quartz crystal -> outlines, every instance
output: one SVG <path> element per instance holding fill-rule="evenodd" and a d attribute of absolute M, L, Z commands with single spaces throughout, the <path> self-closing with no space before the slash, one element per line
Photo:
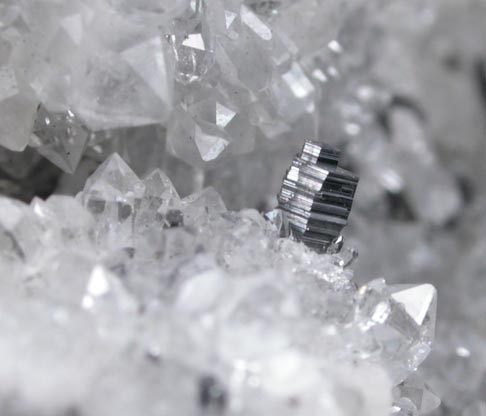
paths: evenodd
<path fill-rule="evenodd" d="M 429 414 L 438 408 L 441 402 L 440 400 L 430 387 L 418 375 L 414 374 L 403 383 L 396 388 L 393 393 L 395 401 L 403 403 L 404 400 L 408 399 L 413 405 L 419 414 Z"/>
<path fill-rule="evenodd" d="M 426 284 L 416 286 L 398 285 L 386 287 L 384 281 L 376 280 L 362 287 L 358 292 L 357 299 L 356 316 L 363 333 L 369 333 L 371 342 L 377 350 L 380 360 L 386 360 L 392 380 L 398 383 L 406 379 L 429 354 L 434 336 L 436 307 L 436 292 L 433 286 Z"/>
<path fill-rule="evenodd" d="M 168 118 L 172 102 L 171 65 L 171 58 L 167 51 L 168 46 L 163 38 L 159 35 L 144 40 L 121 51 L 102 50 L 77 65 L 73 78 L 80 88 L 73 92 L 73 108 L 90 129 L 95 130 L 145 125 L 165 122 Z"/>
<path fill-rule="evenodd" d="M 88 142 L 89 135 L 89 131 L 70 110 L 63 113 L 50 113 L 44 107 L 40 106 L 37 112 L 37 117 L 34 125 L 31 146 L 37 149 L 38 152 L 60 168 L 69 173 L 74 173 L 78 165 L 82 155 Z"/>

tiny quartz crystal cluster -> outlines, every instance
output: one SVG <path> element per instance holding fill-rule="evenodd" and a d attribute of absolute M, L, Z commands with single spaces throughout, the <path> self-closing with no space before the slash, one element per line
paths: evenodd
<path fill-rule="evenodd" d="M 0 415 L 5 416 L 318 416 L 486 416 L 486 237 L 486 25 L 486 0 L 39 0 L 0 0 Z M 346 179 L 345 200 L 336 204 L 324 199 L 322 189 L 308 192 L 294 175 L 296 169 L 320 169 L 319 161 L 297 157 L 305 141 L 340 154 L 339 172 L 331 152 L 332 178 Z M 288 236 L 288 220 L 303 240 L 315 238 L 304 230 L 320 204 L 338 227 L 331 232 L 328 223 L 318 235 L 319 246 L 330 243 L 346 225 L 344 246 L 323 254 Z M 296 202 L 308 205 L 292 217 Z"/>

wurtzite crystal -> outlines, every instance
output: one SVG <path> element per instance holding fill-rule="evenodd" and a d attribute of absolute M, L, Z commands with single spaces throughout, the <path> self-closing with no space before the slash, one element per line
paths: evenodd
<path fill-rule="evenodd" d="M 291 167 L 287 171 L 279 196 L 279 205 L 287 215 L 290 227 L 295 237 L 310 246 L 320 250 L 328 250 L 340 237 L 340 233 L 347 223 L 358 183 L 358 178 L 352 174 L 338 167 L 340 152 L 330 146 L 316 142 L 306 141 L 300 154 L 293 159 Z"/>

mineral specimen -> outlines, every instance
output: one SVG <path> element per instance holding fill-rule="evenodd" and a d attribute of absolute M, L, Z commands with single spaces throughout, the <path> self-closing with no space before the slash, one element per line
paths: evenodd
<path fill-rule="evenodd" d="M 486 101 L 485 0 L 135 0 L 1 0 L 0 13 L 0 192 L 30 204 L 2 197 L 0 205 L 0 354 L 0 413 L 5 415 L 272 414 L 425 414 L 442 402 L 436 415 L 476 416 L 484 414 L 486 375 L 484 301 Z M 339 255 L 318 255 L 285 238 L 286 224 L 275 200 L 287 167 L 305 140 L 323 138 L 342 152 L 341 166 L 360 175 L 353 214 L 345 231 L 346 243 Z M 415 370 L 431 349 L 436 292 L 427 282 L 439 288 L 437 341 L 430 357 Z"/>

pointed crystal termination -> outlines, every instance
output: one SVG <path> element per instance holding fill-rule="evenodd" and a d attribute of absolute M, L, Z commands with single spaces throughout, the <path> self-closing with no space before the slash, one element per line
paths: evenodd
<path fill-rule="evenodd" d="M 135 219 L 138 219 L 139 210 L 146 191 L 145 185 L 118 154 L 113 154 L 105 161 L 87 181 L 83 191 L 78 194 L 77 198 L 92 215 L 96 222 L 96 238 L 100 244 L 110 244 L 120 249 L 131 246 L 133 242 Z"/>
<path fill-rule="evenodd" d="M 90 132 L 80 120 L 70 111 L 53 113 L 47 110 L 44 106 L 40 105 L 38 109 L 30 145 L 35 148 L 42 155 L 67 173 L 74 173 L 82 156 L 87 144 Z"/>
<path fill-rule="evenodd" d="M 278 197 L 280 207 L 287 215 L 292 234 L 307 245 L 320 251 L 328 251 L 339 238 L 343 229 L 346 225 L 352 206 L 359 179 L 353 174 L 338 167 L 340 152 L 332 147 L 322 143 L 307 141 L 304 145 L 301 153 L 295 157 L 284 179 L 281 191 Z"/>
<path fill-rule="evenodd" d="M 396 402 L 407 398 L 415 407 L 420 415 L 424 415 L 429 414 L 440 406 L 441 402 L 440 398 L 436 394 L 422 379 L 420 376 L 415 373 L 410 376 L 401 384 L 394 389 L 393 394 Z"/>
<path fill-rule="evenodd" d="M 360 329 L 359 336 L 366 346 L 364 347 L 365 355 L 373 360 L 383 363 L 388 370 L 392 380 L 397 386 L 409 377 L 425 359 L 430 352 L 435 332 L 437 297 L 436 289 L 431 284 L 409 285 L 398 285 L 386 286 L 384 279 L 377 279 L 362 287 L 358 292 L 355 299 L 355 321 Z M 415 398 L 413 389 L 408 388 L 407 398 L 415 401 L 416 405 L 423 406 L 421 397 Z"/>

